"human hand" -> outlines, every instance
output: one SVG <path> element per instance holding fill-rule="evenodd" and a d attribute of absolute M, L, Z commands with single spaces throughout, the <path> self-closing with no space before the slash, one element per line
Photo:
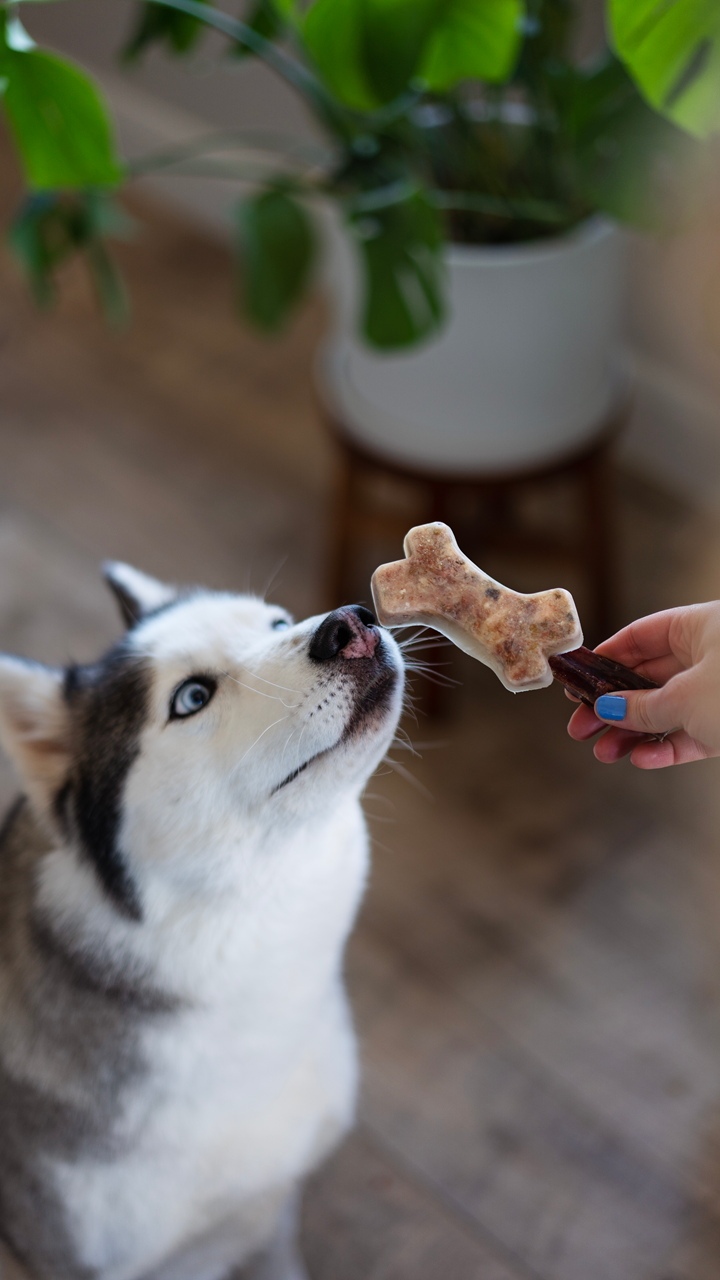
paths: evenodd
<path fill-rule="evenodd" d="M 569 735 L 580 742 L 591 738 L 601 729 L 612 725 L 596 744 L 593 752 L 599 761 L 612 764 L 629 753 L 633 764 L 641 769 L 654 769 L 720 755 L 720 600 L 708 603 L 670 609 L 635 621 L 599 646 L 596 651 L 655 681 L 661 688 L 607 695 L 597 700 L 594 712 L 582 704 L 574 713 L 568 725 Z M 655 739 L 657 735 L 669 734 L 662 742 Z"/>

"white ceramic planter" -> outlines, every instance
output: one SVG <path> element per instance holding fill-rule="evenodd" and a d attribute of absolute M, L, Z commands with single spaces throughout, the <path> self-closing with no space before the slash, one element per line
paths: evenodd
<path fill-rule="evenodd" d="M 621 311 L 623 236 L 612 222 L 594 217 L 570 235 L 552 240 L 508 247 L 451 246 L 447 253 L 450 318 L 440 338 L 404 354 L 382 354 L 364 345 L 355 332 L 360 278 L 351 249 L 334 234 L 327 277 L 336 312 L 335 327 L 321 355 L 319 374 L 325 390 L 351 436 L 390 459 L 447 472 L 509 472 L 542 463 L 582 445 L 596 430 L 618 395 L 618 379 L 614 369 Z"/>

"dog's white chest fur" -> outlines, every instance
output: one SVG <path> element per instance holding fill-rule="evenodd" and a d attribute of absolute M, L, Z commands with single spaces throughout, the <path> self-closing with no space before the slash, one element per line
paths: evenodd
<path fill-rule="evenodd" d="M 129 1155 L 112 1161 L 54 1162 L 56 1185 L 68 1213 L 79 1258 L 105 1280 L 121 1280 L 181 1249 L 183 1242 L 243 1216 L 242 1205 L 250 1204 L 262 1239 L 263 1197 L 268 1197 L 268 1214 L 276 1212 L 272 1191 L 288 1187 L 331 1148 L 352 1120 L 357 1074 L 353 1035 L 338 962 L 363 889 L 367 863 L 367 838 L 359 802 L 353 798 L 327 820 L 298 836 L 289 831 L 280 846 L 258 855 L 251 883 L 193 902 L 188 917 L 181 905 L 163 921 L 153 942 L 160 979 L 186 997 L 187 1010 L 143 1031 L 142 1056 L 148 1072 L 136 1088 L 131 1088 L 115 1134 Z M 128 1257 L 128 1219 L 132 1219 L 133 1256 Z"/>

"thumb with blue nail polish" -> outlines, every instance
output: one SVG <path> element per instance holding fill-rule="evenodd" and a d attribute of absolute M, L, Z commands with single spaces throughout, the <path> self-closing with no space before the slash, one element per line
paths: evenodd
<path fill-rule="evenodd" d="M 673 730 L 677 730 L 681 724 L 677 700 L 679 676 L 660 688 L 603 695 L 596 700 L 594 711 L 595 732 L 606 726 L 608 731 L 595 746 L 595 757 L 606 763 L 612 763 L 626 754 L 631 754 L 632 762 L 642 768 L 656 768 L 679 762 L 674 755 L 675 746 Z M 689 758 L 699 758 L 696 753 Z"/>
<path fill-rule="evenodd" d="M 595 704 L 595 714 L 600 721 L 621 726 L 623 731 L 658 736 L 668 733 L 678 725 L 673 705 L 672 691 L 666 687 L 649 690 L 628 691 L 617 694 L 606 694 L 598 698 Z"/>
<path fill-rule="evenodd" d="M 620 695 L 603 695 L 596 701 L 595 710 L 599 718 L 615 722 L 624 721 L 627 710 L 627 701 L 625 697 Z"/>

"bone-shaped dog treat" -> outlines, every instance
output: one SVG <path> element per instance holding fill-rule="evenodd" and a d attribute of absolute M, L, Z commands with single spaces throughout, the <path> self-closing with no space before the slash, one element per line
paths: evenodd
<path fill-rule="evenodd" d="M 461 552 L 450 528 L 441 522 L 411 528 L 404 541 L 405 560 L 379 566 L 372 578 L 372 592 L 379 621 L 385 625 L 424 623 L 443 633 L 459 647 L 494 670 L 505 687 L 513 692 L 548 687 L 554 676 L 547 659 L 582 646 L 583 635 L 574 601 L 568 591 L 557 589 L 528 595 L 511 591 L 484 573 Z"/>

